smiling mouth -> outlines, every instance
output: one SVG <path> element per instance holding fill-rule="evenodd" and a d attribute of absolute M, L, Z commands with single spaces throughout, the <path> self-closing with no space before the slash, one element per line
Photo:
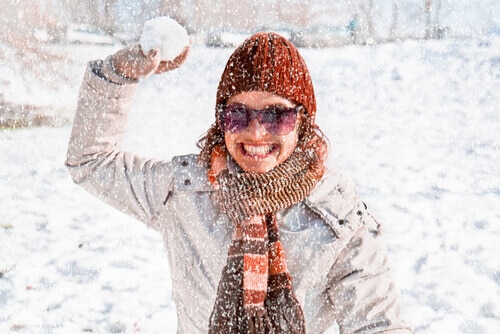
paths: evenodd
<path fill-rule="evenodd" d="M 276 144 L 253 145 L 249 144 L 240 144 L 240 148 L 242 152 L 245 156 L 256 157 L 262 158 L 267 156 L 273 153 L 277 150 L 279 146 Z"/>

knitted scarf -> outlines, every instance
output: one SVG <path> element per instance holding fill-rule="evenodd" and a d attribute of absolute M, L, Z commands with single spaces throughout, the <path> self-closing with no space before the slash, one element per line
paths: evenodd
<path fill-rule="evenodd" d="M 292 278 L 287 268 L 285 255 L 279 236 L 275 213 L 296 203 L 309 195 L 319 178 L 317 173 L 306 160 L 303 154 L 293 153 L 289 159 L 267 173 L 243 173 L 231 174 L 226 168 L 216 174 L 216 181 L 209 171 L 209 177 L 217 186 L 216 199 L 222 211 L 227 214 L 236 227 L 228 251 L 227 263 L 223 270 L 219 284 L 215 304 L 210 319 L 209 334 L 272 333 L 305 333 L 305 322 L 302 309 L 292 289 Z"/>

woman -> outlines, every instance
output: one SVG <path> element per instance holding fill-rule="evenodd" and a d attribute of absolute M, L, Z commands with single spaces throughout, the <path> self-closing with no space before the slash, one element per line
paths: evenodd
<path fill-rule="evenodd" d="M 335 172 L 327 172 L 324 164 L 328 148 L 326 140 L 315 123 L 316 105 L 313 86 L 307 66 L 298 51 L 288 40 L 274 33 L 258 33 L 248 38 L 229 58 L 217 91 L 215 121 L 199 143 L 201 154 L 175 157 L 170 161 L 145 159 L 119 149 L 136 81 L 152 73 L 160 73 L 180 67 L 188 55 L 189 48 L 172 61 L 161 63 L 158 49 L 143 55 L 138 46 L 124 48 L 103 61 L 90 62 L 81 89 L 66 163 L 75 182 L 107 203 L 135 217 L 162 234 L 168 253 L 180 333 L 322 333 L 337 322 L 341 333 L 413 332 L 400 319 L 399 301 L 387 267 L 385 247 L 380 239 L 380 227 L 357 196 L 352 185 Z"/>

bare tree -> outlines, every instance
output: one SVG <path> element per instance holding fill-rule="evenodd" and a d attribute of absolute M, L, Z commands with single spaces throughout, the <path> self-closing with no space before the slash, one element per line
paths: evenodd
<path fill-rule="evenodd" d="M 447 28 L 441 26 L 440 18 L 440 14 L 442 5 L 442 1 L 440 0 L 436 0 L 436 11 L 434 20 L 435 34 L 437 38 L 442 38 L 447 32 Z"/>
<path fill-rule="evenodd" d="M 432 0 L 424 0 L 424 10 L 426 18 L 426 22 L 425 37 L 426 38 L 428 39 L 433 37 L 433 32 L 432 13 L 431 8 L 432 10 Z"/>
<path fill-rule="evenodd" d="M 359 2 L 359 10 L 365 20 L 366 28 L 364 28 L 365 34 L 365 40 L 374 39 L 375 39 L 375 35 L 374 12 L 374 0 L 368 0 L 364 1 Z"/>
<path fill-rule="evenodd" d="M 50 32 L 57 24 L 58 18 L 52 15 L 48 9 L 41 4 L 32 2 L 28 0 L 18 0 L 16 3 L 8 2 L 2 8 L 3 14 L 0 19 L 0 28 L 3 32 L 0 36 L 0 42 L 4 43 L 17 50 L 20 60 L 30 67 L 35 67 L 34 57 L 44 61 L 61 58 L 45 50 L 41 45 L 41 40 L 36 35 L 37 30 L 44 29 Z"/>
<path fill-rule="evenodd" d="M 116 24 L 112 12 L 113 7 L 117 4 L 117 0 L 104 0 L 103 7 L 103 12 L 99 17 L 99 27 L 105 32 L 110 35 L 114 35 L 116 31 Z"/>
<path fill-rule="evenodd" d="M 59 17 L 53 13 L 48 3 L 25 0 L 17 0 L 16 2 L 10 1 L 3 3 L 0 19 L 0 56 L 9 61 L 9 67 L 15 70 L 16 78 L 26 91 L 30 91 L 34 84 L 41 84 L 45 88 L 52 88 L 59 87 L 61 83 L 68 78 L 64 72 L 57 70 L 67 58 L 64 54 L 59 54 L 49 51 L 45 44 L 50 35 L 39 33 L 43 31 L 50 33 L 58 26 Z M 44 115 L 45 111 L 31 102 L 21 101 L 12 101 L 12 96 L 9 96 L 9 90 L 4 91 L 0 82 L 0 126 L 14 127 L 44 125 L 54 124 L 52 116 Z M 25 95 L 26 100 L 30 100 L 30 94 Z"/>
<path fill-rule="evenodd" d="M 424 10 L 426 17 L 426 22 L 425 37 L 426 39 L 433 38 L 442 38 L 446 32 L 445 28 L 441 26 L 440 19 L 439 17 L 442 5 L 442 0 L 437 0 L 433 2 L 432 0 L 425 0 Z"/>
<path fill-rule="evenodd" d="M 396 38 L 398 28 L 399 24 L 401 8 L 401 4 L 400 0 L 395 0 L 393 4 L 393 12 L 392 10 L 393 15 L 392 22 L 389 34 L 389 38 L 388 39 L 393 42 Z"/>

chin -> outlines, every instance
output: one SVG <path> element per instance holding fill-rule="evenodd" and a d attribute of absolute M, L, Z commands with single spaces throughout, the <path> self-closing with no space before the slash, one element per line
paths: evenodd
<path fill-rule="evenodd" d="M 278 165 L 275 163 L 263 161 L 243 162 L 243 161 L 238 163 L 242 169 L 246 172 L 255 173 L 265 173 L 271 170 Z"/>

